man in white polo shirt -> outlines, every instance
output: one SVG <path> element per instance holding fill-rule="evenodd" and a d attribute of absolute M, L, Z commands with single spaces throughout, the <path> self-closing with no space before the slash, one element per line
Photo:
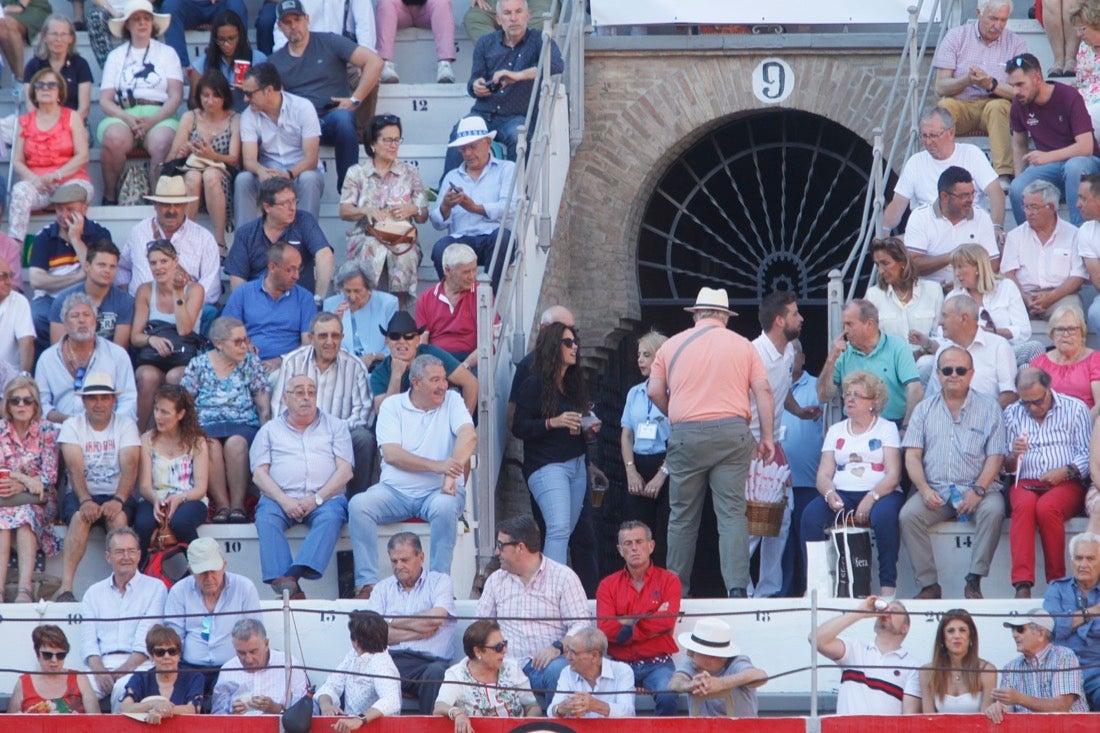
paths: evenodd
<path fill-rule="evenodd" d="M 1058 188 L 1043 179 L 1030 182 L 1024 189 L 1023 197 L 1026 222 L 1012 230 L 1007 237 L 1002 262 L 1002 274 L 1016 283 L 1023 295 L 1025 304 L 1032 319 L 1044 319 L 1060 305 L 1083 307 L 1078 292 L 1087 279 L 1087 272 L 1078 253 L 1077 228 L 1057 215 L 1060 196 Z"/>
<path fill-rule="evenodd" d="M 468 461 L 476 448 L 477 436 L 470 416 L 460 395 L 450 390 L 442 360 L 425 353 L 415 358 L 409 368 L 411 386 L 408 392 L 390 396 L 381 403 L 375 430 L 383 461 L 380 482 L 352 499 L 349 508 L 349 527 L 352 540 L 359 599 L 367 599 L 378 578 L 377 526 L 417 517 L 431 523 L 429 570 L 449 574 L 457 535 L 457 522 L 465 507 L 465 473 Z"/>
<path fill-rule="evenodd" d="M 838 715 L 884 715 L 917 714 L 922 710 L 918 668 L 921 663 L 901 647 L 910 628 L 909 614 L 902 603 L 894 600 L 880 609 L 875 605 L 879 598 L 871 594 L 857 608 L 827 621 L 817 628 L 816 649 L 843 669 L 836 710 Z M 843 631 L 866 618 L 875 618 L 875 637 L 873 643 L 867 644 L 839 636 Z"/>
<path fill-rule="evenodd" d="M 946 287 L 953 285 L 954 276 L 950 261 L 951 253 L 961 244 L 975 243 L 985 247 L 996 271 L 1000 256 L 992 221 L 988 213 L 974 206 L 975 188 L 973 178 L 967 170 L 957 166 L 952 166 L 943 171 L 937 182 L 938 198 L 934 204 L 916 209 L 909 218 L 905 234 L 905 244 L 912 257 L 917 274 L 937 281 Z"/>
<path fill-rule="evenodd" d="M 1100 292 L 1100 173 L 1082 176 L 1078 192 L 1077 207 L 1083 220 L 1076 237 L 1078 252 L 1093 287 Z M 1087 316 L 1087 320 L 1090 331 L 1100 332 L 1100 296 L 1092 300 Z"/>

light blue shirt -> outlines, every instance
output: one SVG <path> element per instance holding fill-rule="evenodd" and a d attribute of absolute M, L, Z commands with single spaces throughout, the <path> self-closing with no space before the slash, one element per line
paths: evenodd
<path fill-rule="evenodd" d="M 162 581 L 138 572 L 126 585 L 124 594 L 115 587 L 113 574 L 89 587 L 82 598 L 81 655 L 85 663 L 92 656 L 104 656 L 111 653 L 147 653 L 145 638 L 149 628 L 161 621 L 166 600 L 167 589 Z"/>
<path fill-rule="evenodd" d="M 635 717 L 635 707 L 634 674 L 632 668 L 625 663 L 603 658 L 600 674 L 594 687 L 568 666 L 561 671 L 553 698 L 548 709 L 548 715 L 555 715 L 556 707 L 574 693 L 579 692 L 589 693 L 608 704 L 610 709 L 607 718 Z M 604 717 L 594 712 L 590 712 L 582 717 L 597 718 Z"/>
<path fill-rule="evenodd" d="M 786 428 L 786 437 L 781 442 L 791 473 L 792 485 L 796 487 L 815 487 L 823 440 L 823 417 L 813 420 L 803 420 L 785 410 L 781 417 L 781 425 Z M 809 407 L 820 404 L 816 393 L 817 377 L 805 372 L 792 384 L 791 394 L 800 407 Z"/>
<path fill-rule="evenodd" d="M 633 453 L 637 455 L 653 455 L 665 452 L 670 432 L 670 425 L 668 419 L 652 401 L 647 394 L 648 379 L 630 389 L 626 397 L 620 427 L 632 429 L 633 433 Z M 656 439 L 640 438 L 638 425 L 648 423 L 656 426 Z"/>
<path fill-rule="evenodd" d="M 467 173 L 465 163 L 447 173 L 441 183 L 439 197 L 429 216 L 432 224 L 438 230 L 446 229 L 451 236 L 491 234 L 503 226 L 509 226 L 507 204 L 515 169 L 514 162 L 491 158 L 475 182 Z M 448 218 L 444 219 L 440 210 L 443 198 L 452 183 L 462 190 L 485 209 L 485 216 L 472 213 L 459 206 L 453 207 Z"/>
<path fill-rule="evenodd" d="M 379 326 L 385 329 L 398 308 L 398 300 L 396 296 L 379 290 L 373 290 L 367 304 L 357 311 L 346 310 L 342 317 L 343 336 L 342 349 L 357 356 L 362 356 L 368 353 L 381 353 L 387 357 L 391 354 Z M 337 294 L 324 299 L 323 310 L 334 314 L 338 306 L 346 300 L 344 294 Z"/>
<path fill-rule="evenodd" d="M 367 603 L 367 610 L 375 611 L 392 623 L 393 618 L 419 614 L 434 608 L 443 608 L 450 616 L 432 636 L 426 639 L 417 639 L 390 645 L 388 650 L 391 654 L 400 651 L 418 652 L 449 661 L 452 657 L 457 612 L 455 607 L 452 581 L 447 574 L 429 570 L 425 567 L 411 589 L 406 589 L 392 575 L 378 582 Z"/>
<path fill-rule="evenodd" d="M 250 465 L 253 474 L 261 465 L 267 465 L 270 477 L 290 498 L 298 499 L 311 495 L 323 486 L 337 469 L 336 458 L 340 458 L 355 466 L 349 429 L 344 421 L 318 410 L 317 418 L 304 430 L 298 430 L 289 424 L 286 411 L 260 428 L 249 451 Z"/>
<path fill-rule="evenodd" d="M 243 618 L 252 618 L 262 622 L 257 589 L 249 578 L 226 571 L 224 586 L 212 614 L 206 606 L 196 577 L 188 577 L 175 584 L 169 591 L 164 610 L 165 623 L 177 632 L 183 641 L 183 660 L 194 666 L 219 667 L 236 656 L 231 634 L 234 624 Z"/>
<path fill-rule="evenodd" d="M 61 349 L 66 341 L 62 340 L 44 351 L 38 361 L 35 371 L 35 379 L 40 391 L 42 412 L 44 419 L 53 409 L 67 416 L 85 414 L 81 396 L 76 393 L 74 376 L 69 371 L 63 361 Z M 136 384 L 129 356 L 125 350 L 112 342 L 97 336 L 95 348 L 86 370 L 86 375 L 98 372 L 105 372 L 111 376 L 118 393 L 114 413 L 128 416 L 136 421 Z"/>

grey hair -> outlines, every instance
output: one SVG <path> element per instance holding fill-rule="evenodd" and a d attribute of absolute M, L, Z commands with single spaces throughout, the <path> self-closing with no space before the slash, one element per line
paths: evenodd
<path fill-rule="evenodd" d="M 410 380 L 420 380 L 424 379 L 428 367 L 437 366 L 444 368 L 443 362 L 437 357 L 430 354 L 423 354 L 416 357 L 409 368 Z"/>
<path fill-rule="evenodd" d="M 727 323 L 731 315 L 728 311 L 713 309 L 700 308 L 693 311 L 695 322 L 705 318 L 711 318 L 720 320 Z"/>
<path fill-rule="evenodd" d="M 587 626 L 575 633 L 572 638 L 576 641 L 583 643 L 588 651 L 593 651 L 598 650 L 601 657 L 606 656 L 608 643 L 607 638 L 603 632 L 598 628 L 593 626 Z"/>
<path fill-rule="evenodd" d="M 410 546 L 416 553 L 423 554 L 423 547 L 420 538 L 415 533 L 406 531 L 394 534 L 387 543 L 387 552 L 395 550 L 398 546 L 405 545 Z"/>
<path fill-rule="evenodd" d="M 234 317 L 226 316 L 222 316 L 215 319 L 212 323 L 209 330 L 209 337 L 211 341 L 218 342 L 226 340 L 232 331 L 238 328 L 244 328 L 244 323 Z"/>
<path fill-rule="evenodd" d="M 1023 195 L 1036 194 L 1040 194 L 1045 204 L 1057 208 L 1060 202 L 1061 193 L 1055 185 L 1045 180 L 1035 180 L 1025 186 L 1023 190 Z"/>
<path fill-rule="evenodd" d="M 556 322 L 567 323 L 561 318 L 567 313 L 572 316 L 571 310 L 561 305 L 554 305 L 543 311 L 540 317 L 540 328 L 548 326 Z"/>
<path fill-rule="evenodd" d="M 1033 386 L 1037 383 L 1047 389 L 1050 389 L 1052 382 L 1050 374 L 1041 368 L 1028 366 L 1021 368 L 1018 373 L 1016 380 L 1017 391 Z"/>
<path fill-rule="evenodd" d="M 116 537 L 123 536 L 130 536 L 137 542 L 140 548 L 140 539 L 136 531 L 132 528 L 128 526 L 122 526 L 110 530 L 107 535 L 105 545 L 108 550 L 111 548 L 111 543 Z"/>
<path fill-rule="evenodd" d="M 1089 531 L 1085 531 L 1076 535 L 1069 540 L 1068 547 L 1068 551 L 1071 559 L 1075 553 L 1078 545 L 1090 543 L 1095 544 L 1100 548 L 1100 535 Z"/>
<path fill-rule="evenodd" d="M 934 107 L 921 115 L 919 123 L 932 122 L 938 119 L 945 129 L 955 129 L 956 122 L 953 116 L 948 110 L 941 107 Z"/>
<path fill-rule="evenodd" d="M 853 299 L 844 307 L 855 309 L 861 321 L 871 321 L 878 327 L 879 321 L 879 314 L 876 306 L 870 301 L 863 299 Z"/>
<path fill-rule="evenodd" d="M 628 520 L 621 523 L 618 529 L 618 533 L 635 529 L 643 529 L 645 532 L 647 540 L 653 540 L 652 529 L 646 524 L 638 520 Z"/>
<path fill-rule="evenodd" d="M 468 245 L 460 242 L 456 242 L 447 246 L 444 251 L 442 258 L 442 266 L 446 269 L 450 269 L 457 266 L 477 262 L 477 253 Z"/>
<path fill-rule="evenodd" d="M 267 638 L 266 630 L 262 622 L 253 618 L 245 618 L 237 621 L 232 628 L 231 635 L 234 640 L 239 641 L 245 641 L 254 637 L 258 637 L 263 640 Z"/>
<path fill-rule="evenodd" d="M 342 288 L 347 281 L 354 277 L 361 277 L 367 289 L 372 291 L 376 289 L 376 279 L 372 268 L 364 261 L 357 259 L 350 259 L 340 266 L 336 271 L 334 279 L 337 288 Z"/>
<path fill-rule="evenodd" d="M 1013 4 L 1011 0 L 978 0 L 977 5 L 977 12 L 982 13 L 988 9 L 994 9 L 1004 7 L 1008 7 L 1010 14 L 1013 8 Z"/>
<path fill-rule="evenodd" d="M 61 309 L 61 315 L 62 321 L 66 320 L 69 313 L 72 309 L 80 305 L 88 306 L 92 311 L 94 317 L 98 318 L 99 311 L 95 303 L 89 295 L 83 292 L 74 292 L 64 299 Z"/>
<path fill-rule="evenodd" d="M 963 314 L 968 316 L 976 322 L 979 316 L 980 310 L 980 306 L 970 295 L 962 294 L 948 299 L 944 302 L 942 309 L 944 313 Z"/>

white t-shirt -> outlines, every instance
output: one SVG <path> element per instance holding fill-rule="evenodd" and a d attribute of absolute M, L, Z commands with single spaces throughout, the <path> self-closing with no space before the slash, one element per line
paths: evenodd
<path fill-rule="evenodd" d="M 1085 221 L 1078 229 L 1076 237 L 1078 253 L 1081 258 L 1100 259 L 1100 221 Z"/>
<path fill-rule="evenodd" d="M 938 204 L 915 209 L 909 219 L 905 234 L 905 246 L 909 251 L 935 256 L 950 254 L 961 244 L 977 244 L 985 248 L 992 262 L 1001 257 L 992 223 L 988 213 L 979 208 L 974 208 L 972 217 L 953 224 L 941 214 Z M 923 276 L 941 283 L 950 284 L 954 282 L 953 268 L 948 264 L 941 269 Z"/>
<path fill-rule="evenodd" d="M 135 421 L 128 416 L 115 414 L 106 428 L 101 431 L 94 430 L 88 422 L 85 413 L 70 418 L 63 423 L 59 435 L 59 444 L 72 444 L 80 446 L 84 461 L 84 476 L 90 495 L 111 495 L 116 493 L 121 469 L 118 453 L 122 448 L 140 446 L 140 437 Z"/>
<path fill-rule="evenodd" d="M 0 304 L 0 359 L 9 363 L 17 372 L 19 368 L 19 350 L 18 339 L 28 336 L 34 337 L 35 333 L 30 306 L 26 298 L 19 292 L 13 290 Z"/>
<path fill-rule="evenodd" d="M 794 347 L 789 342 L 781 355 L 766 334 L 762 334 L 752 342 L 762 359 L 773 398 L 774 413 L 773 420 L 773 431 L 779 431 L 781 417 L 783 413 L 785 399 L 791 388 L 794 356 Z M 760 418 L 755 398 L 750 391 L 751 420 L 750 429 L 755 439 L 760 441 Z"/>
<path fill-rule="evenodd" d="M 133 99 L 164 103 L 168 100 L 168 81 L 183 81 L 183 74 L 178 54 L 169 45 L 151 39 L 147 49 L 134 49 L 127 43 L 110 52 L 103 66 L 101 89 L 121 91 L 123 106 L 128 106 L 128 91 L 133 91 Z"/>
<path fill-rule="evenodd" d="M 843 669 L 836 710 L 838 715 L 902 715 L 904 695 L 921 698 L 918 668 L 920 664 L 903 648 L 883 654 L 874 644 L 864 644 L 844 637 L 845 654 L 836 662 Z M 884 668 L 892 665 L 898 665 L 895 669 Z"/>
<path fill-rule="evenodd" d="M 380 481 L 414 498 L 421 498 L 441 489 L 442 475 L 431 471 L 417 472 L 397 468 L 386 461 L 384 445 L 396 443 L 414 455 L 431 460 L 443 460 L 451 456 L 458 430 L 464 425 L 472 425 L 472 419 L 460 395 L 455 391 L 447 390 L 443 404 L 434 410 L 423 411 L 413 405 L 407 392 L 388 397 L 381 404 L 375 429 L 378 443 L 383 457 Z M 460 476 L 456 485 L 461 489 L 465 483 Z"/>
<path fill-rule="evenodd" d="M 990 201 L 983 191 L 997 179 L 997 174 L 984 153 L 975 145 L 956 142 L 954 152 L 946 160 L 935 160 L 927 150 L 914 154 L 906 161 L 894 189 L 894 194 L 903 196 L 909 200 L 911 208 L 915 210 L 919 206 L 930 205 L 938 200 L 938 181 L 940 176 L 948 167 L 957 166 L 967 170 L 974 179 L 975 189 L 975 204 L 988 211 Z"/>
<path fill-rule="evenodd" d="M 878 417 L 867 431 L 856 436 L 849 431 L 849 420 L 845 419 L 831 426 L 826 434 L 822 447 L 822 453 L 832 452 L 836 465 L 833 481 L 838 491 L 866 492 L 872 489 L 885 476 L 885 448 L 900 448 L 900 436 L 894 422 Z"/>

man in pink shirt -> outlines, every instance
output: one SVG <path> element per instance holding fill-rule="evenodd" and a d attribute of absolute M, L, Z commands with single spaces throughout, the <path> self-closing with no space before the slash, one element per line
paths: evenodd
<path fill-rule="evenodd" d="M 706 486 L 711 486 L 720 539 L 720 564 L 729 598 L 745 598 L 749 579 L 748 533 L 744 487 L 749 465 L 754 453 L 769 463 L 774 455 L 773 428 L 774 418 L 773 397 L 760 355 L 748 340 L 725 327 L 732 312 L 724 289 L 701 288 L 694 306 L 684 309 L 694 314 L 695 326 L 668 339 L 657 352 L 649 380 L 648 394 L 657 408 L 669 417 L 671 427 L 666 463 L 670 476 L 670 509 L 667 566 L 680 577 L 685 597 L 688 591 Z M 756 444 L 750 431 L 750 391 L 760 409 L 760 444 Z"/>

